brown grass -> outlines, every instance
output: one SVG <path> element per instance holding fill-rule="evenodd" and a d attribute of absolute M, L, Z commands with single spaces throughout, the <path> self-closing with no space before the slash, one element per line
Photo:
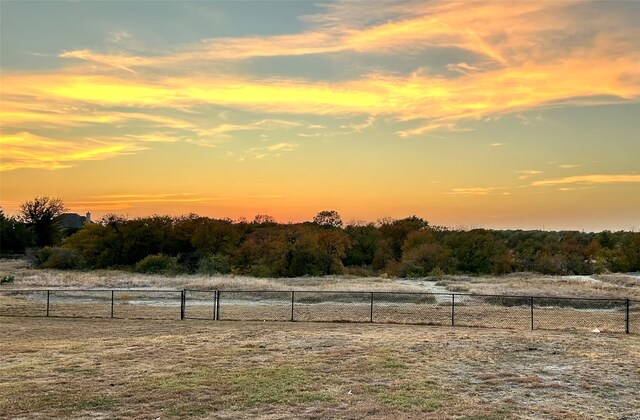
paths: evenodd
<path fill-rule="evenodd" d="M 640 396 L 640 341 L 637 336 L 559 333 L 393 325 L 248 322 L 158 321 L 16 318 L 0 318 L 0 418 L 266 418 L 486 418 L 637 418 Z"/>
<path fill-rule="evenodd" d="M 0 290 L 16 288 L 156 288 L 173 289 L 270 290 L 314 290 L 423 292 L 428 291 L 420 282 L 409 279 L 402 280 L 393 278 L 340 276 L 285 278 L 260 278 L 228 275 L 224 276 L 189 275 L 169 276 L 139 274 L 125 271 L 111 270 L 71 271 L 49 270 L 32 268 L 23 260 L 12 260 L 0 259 L 0 276 L 14 276 L 14 283 L 1 285 Z M 640 278 L 622 274 L 611 274 L 595 275 L 589 278 L 578 276 L 548 276 L 531 273 L 517 273 L 504 276 L 447 276 L 439 279 L 437 284 L 452 292 L 503 295 L 582 297 L 609 298 L 628 298 L 640 301 Z"/>
<path fill-rule="evenodd" d="M 399 284 L 394 279 L 375 277 L 335 276 L 287 278 L 261 278 L 227 275 L 212 276 L 202 275 L 186 275 L 170 276 L 139 274 L 125 271 L 113 270 L 67 271 L 32 268 L 23 260 L 14 260 L 0 259 L 0 276 L 10 275 L 15 278 L 14 283 L 2 285 L 2 289 L 51 287 L 70 288 L 92 288 L 96 287 L 129 288 L 205 289 L 242 290 L 334 290 L 399 291 L 418 292 L 423 290 L 420 286 Z"/>
<path fill-rule="evenodd" d="M 458 326 L 523 330 L 531 330 L 531 309 L 528 302 L 520 302 L 516 305 L 505 306 L 491 300 L 487 302 L 481 298 L 460 297 L 453 309 L 450 301 L 409 301 L 381 300 L 385 296 L 378 294 L 372 310 L 368 294 L 334 294 L 329 296 L 347 299 L 343 301 L 312 301 L 296 300 L 292 312 L 291 293 L 270 293 L 268 299 L 251 300 L 252 293 L 221 293 L 218 317 L 222 320 L 247 321 L 291 321 L 322 322 L 341 322 L 415 324 Z M 153 319 L 181 319 L 180 292 L 115 291 L 113 307 L 110 300 L 111 292 L 106 290 L 84 292 L 86 291 L 50 291 L 49 308 L 49 317 L 58 317 Z M 534 299 L 533 323 L 534 329 L 563 330 L 590 332 L 595 329 L 604 332 L 624 333 L 626 329 L 626 307 L 622 301 L 616 306 L 605 308 L 588 308 L 557 305 L 551 307 L 545 302 L 537 304 Z M 42 317 L 47 315 L 47 293 L 43 291 L 13 292 L 6 290 L 0 294 L 0 316 L 29 316 Z M 191 300 L 189 291 L 184 312 L 187 318 L 213 320 L 215 312 L 213 293 L 199 293 L 201 300 Z M 629 331 L 634 334 L 640 333 L 640 302 L 630 304 L 629 319 Z M 309 293 L 296 293 L 297 299 L 315 297 L 328 298 L 324 295 Z M 502 299 L 503 303 L 508 303 L 509 299 Z M 571 300 L 561 302 L 575 304 Z"/>
<path fill-rule="evenodd" d="M 437 283 L 451 291 L 480 294 L 539 296 L 584 297 L 603 298 L 626 298 L 640 300 L 640 278 L 633 277 L 622 274 L 595 275 L 591 277 L 573 276 L 547 276 L 530 273 L 518 273 L 506 276 L 483 276 L 479 277 L 457 276 L 448 276 Z"/>

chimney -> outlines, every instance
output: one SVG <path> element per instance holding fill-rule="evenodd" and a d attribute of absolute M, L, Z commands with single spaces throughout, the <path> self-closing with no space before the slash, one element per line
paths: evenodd
<path fill-rule="evenodd" d="M 87 212 L 85 216 L 85 223 L 91 223 L 91 213 L 89 212 Z"/>

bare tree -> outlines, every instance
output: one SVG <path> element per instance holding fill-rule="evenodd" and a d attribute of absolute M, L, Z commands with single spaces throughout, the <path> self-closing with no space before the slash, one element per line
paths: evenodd
<path fill-rule="evenodd" d="M 343 223 L 340 216 L 337 211 L 333 210 L 327 210 L 319 212 L 314 218 L 313 222 L 319 225 L 324 226 L 337 227 L 335 228 L 342 227 Z"/>
<path fill-rule="evenodd" d="M 34 230 L 36 237 L 36 246 L 45 246 L 53 244 L 58 238 L 60 234 L 60 227 L 55 219 L 67 210 L 63 202 L 60 198 L 45 197 L 37 197 L 31 201 L 27 201 L 19 206 L 18 219 Z"/>

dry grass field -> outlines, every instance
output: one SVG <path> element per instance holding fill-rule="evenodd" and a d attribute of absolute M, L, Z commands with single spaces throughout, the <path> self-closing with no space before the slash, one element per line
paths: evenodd
<path fill-rule="evenodd" d="M 461 297 L 456 307 L 456 328 L 449 327 L 451 307 L 447 297 L 404 304 L 391 300 L 378 302 L 374 312 L 375 324 L 369 324 L 370 302 L 358 294 L 333 296 L 329 302 L 317 302 L 313 291 L 438 292 L 442 291 L 517 295 L 628 298 L 640 299 L 640 280 L 629 276 L 557 277 L 523 274 L 500 277 L 447 276 L 436 285 L 433 281 L 351 277 L 268 279 L 227 276 L 155 276 L 116 271 L 70 272 L 32 269 L 20 260 L 0 260 L 0 275 L 16 279 L 0 289 L 0 418 L 161 418 L 366 418 L 555 419 L 609 418 L 640 419 L 640 326 L 637 302 L 631 309 L 631 335 L 624 335 L 624 312 L 550 305 L 542 299 L 535 307 L 536 331 L 530 331 L 530 308 L 520 302 L 512 306 L 479 298 Z M 270 292 L 271 301 L 254 301 L 240 293 L 227 293 L 221 307 L 221 321 L 180 320 L 179 292 L 170 292 L 180 288 L 235 290 L 308 290 L 298 295 L 294 314 L 297 321 L 358 321 L 362 323 L 272 322 L 290 320 L 289 293 Z M 210 318 L 213 314 L 207 293 L 187 307 L 187 316 Z M 70 288 L 142 288 L 117 292 L 113 319 L 108 319 L 111 308 L 110 291 L 74 292 Z M 12 289 L 62 288 L 52 293 L 50 308 L 53 318 L 44 318 L 46 292 L 12 293 Z M 382 322 L 408 322 L 433 325 L 386 325 Z M 1 314 L 34 315 L 38 317 L 5 317 Z M 167 289 L 154 297 L 149 288 Z M 590 333 L 595 326 L 604 333 Z"/>
<path fill-rule="evenodd" d="M 111 270 L 67 271 L 31 268 L 25 260 L 14 260 L 0 259 L 0 276 L 12 276 L 16 279 L 9 285 L 3 285 L 2 288 L 92 288 L 96 287 L 131 288 L 204 289 L 212 290 L 216 288 L 225 290 L 347 290 L 424 292 L 424 288 L 420 285 L 402 284 L 391 278 L 370 277 L 366 278 L 341 276 L 286 278 L 261 278 L 227 275 L 212 276 L 204 275 L 185 275 L 171 276 L 140 274 L 125 271 Z"/>
<path fill-rule="evenodd" d="M 137 418 L 141 419 L 202 418 L 404 418 L 527 419 L 640 418 L 640 338 L 636 335 L 602 334 L 370 324 L 175 321 L 0 317 L 0 418 Z"/>
<path fill-rule="evenodd" d="M 38 269 L 30 267 L 26 261 L 0 259 L 0 276 L 14 276 L 14 283 L 2 285 L 2 289 L 15 288 L 140 288 L 250 290 L 318 290 L 418 292 L 430 291 L 506 295 L 614 298 L 628 298 L 640 301 L 640 278 L 622 274 L 609 274 L 588 276 L 548 276 L 532 273 L 519 273 L 503 276 L 445 276 L 439 279 L 436 286 L 435 281 L 373 277 L 338 276 L 286 278 L 258 278 L 228 275 L 224 276 L 190 275 L 169 276 L 138 274 L 125 271 L 109 270 L 69 271 Z"/>
<path fill-rule="evenodd" d="M 607 274 L 588 276 L 548 276 L 532 273 L 515 273 L 507 276 L 485 276 L 477 277 L 455 276 L 446 277 L 438 281 L 438 285 L 445 287 L 451 291 L 465 293 L 492 294 L 500 295 L 509 294 L 529 296 L 591 297 L 598 298 L 625 298 L 640 300 L 640 276 L 636 277 L 625 274 Z"/>

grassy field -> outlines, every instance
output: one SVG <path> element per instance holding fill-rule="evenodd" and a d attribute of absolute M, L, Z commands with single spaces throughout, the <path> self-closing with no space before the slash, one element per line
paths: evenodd
<path fill-rule="evenodd" d="M 627 298 L 640 300 L 640 278 L 622 274 L 609 274 L 589 276 L 548 276 L 532 273 L 519 273 L 503 276 L 447 276 L 437 279 L 401 279 L 381 277 L 330 276 L 324 277 L 274 278 L 261 278 L 227 275 L 223 276 L 191 275 L 168 276 L 139 274 L 125 271 L 111 270 L 69 271 L 38 269 L 31 267 L 23 260 L 0 259 L 0 276 L 12 276 L 15 280 L 10 284 L 1 285 L 2 289 L 17 288 L 91 288 L 97 287 L 130 288 L 209 289 L 238 290 L 320 290 L 399 292 L 426 292 L 430 291 L 508 295 L 614 298 Z"/>
<path fill-rule="evenodd" d="M 0 418 L 230 418 L 255 417 L 268 419 L 289 418 L 456 418 L 477 419 L 528 418 L 640 418 L 640 337 L 622 335 L 517 331 L 394 325 L 291 323 L 15 318 L 0 317 Z"/>

